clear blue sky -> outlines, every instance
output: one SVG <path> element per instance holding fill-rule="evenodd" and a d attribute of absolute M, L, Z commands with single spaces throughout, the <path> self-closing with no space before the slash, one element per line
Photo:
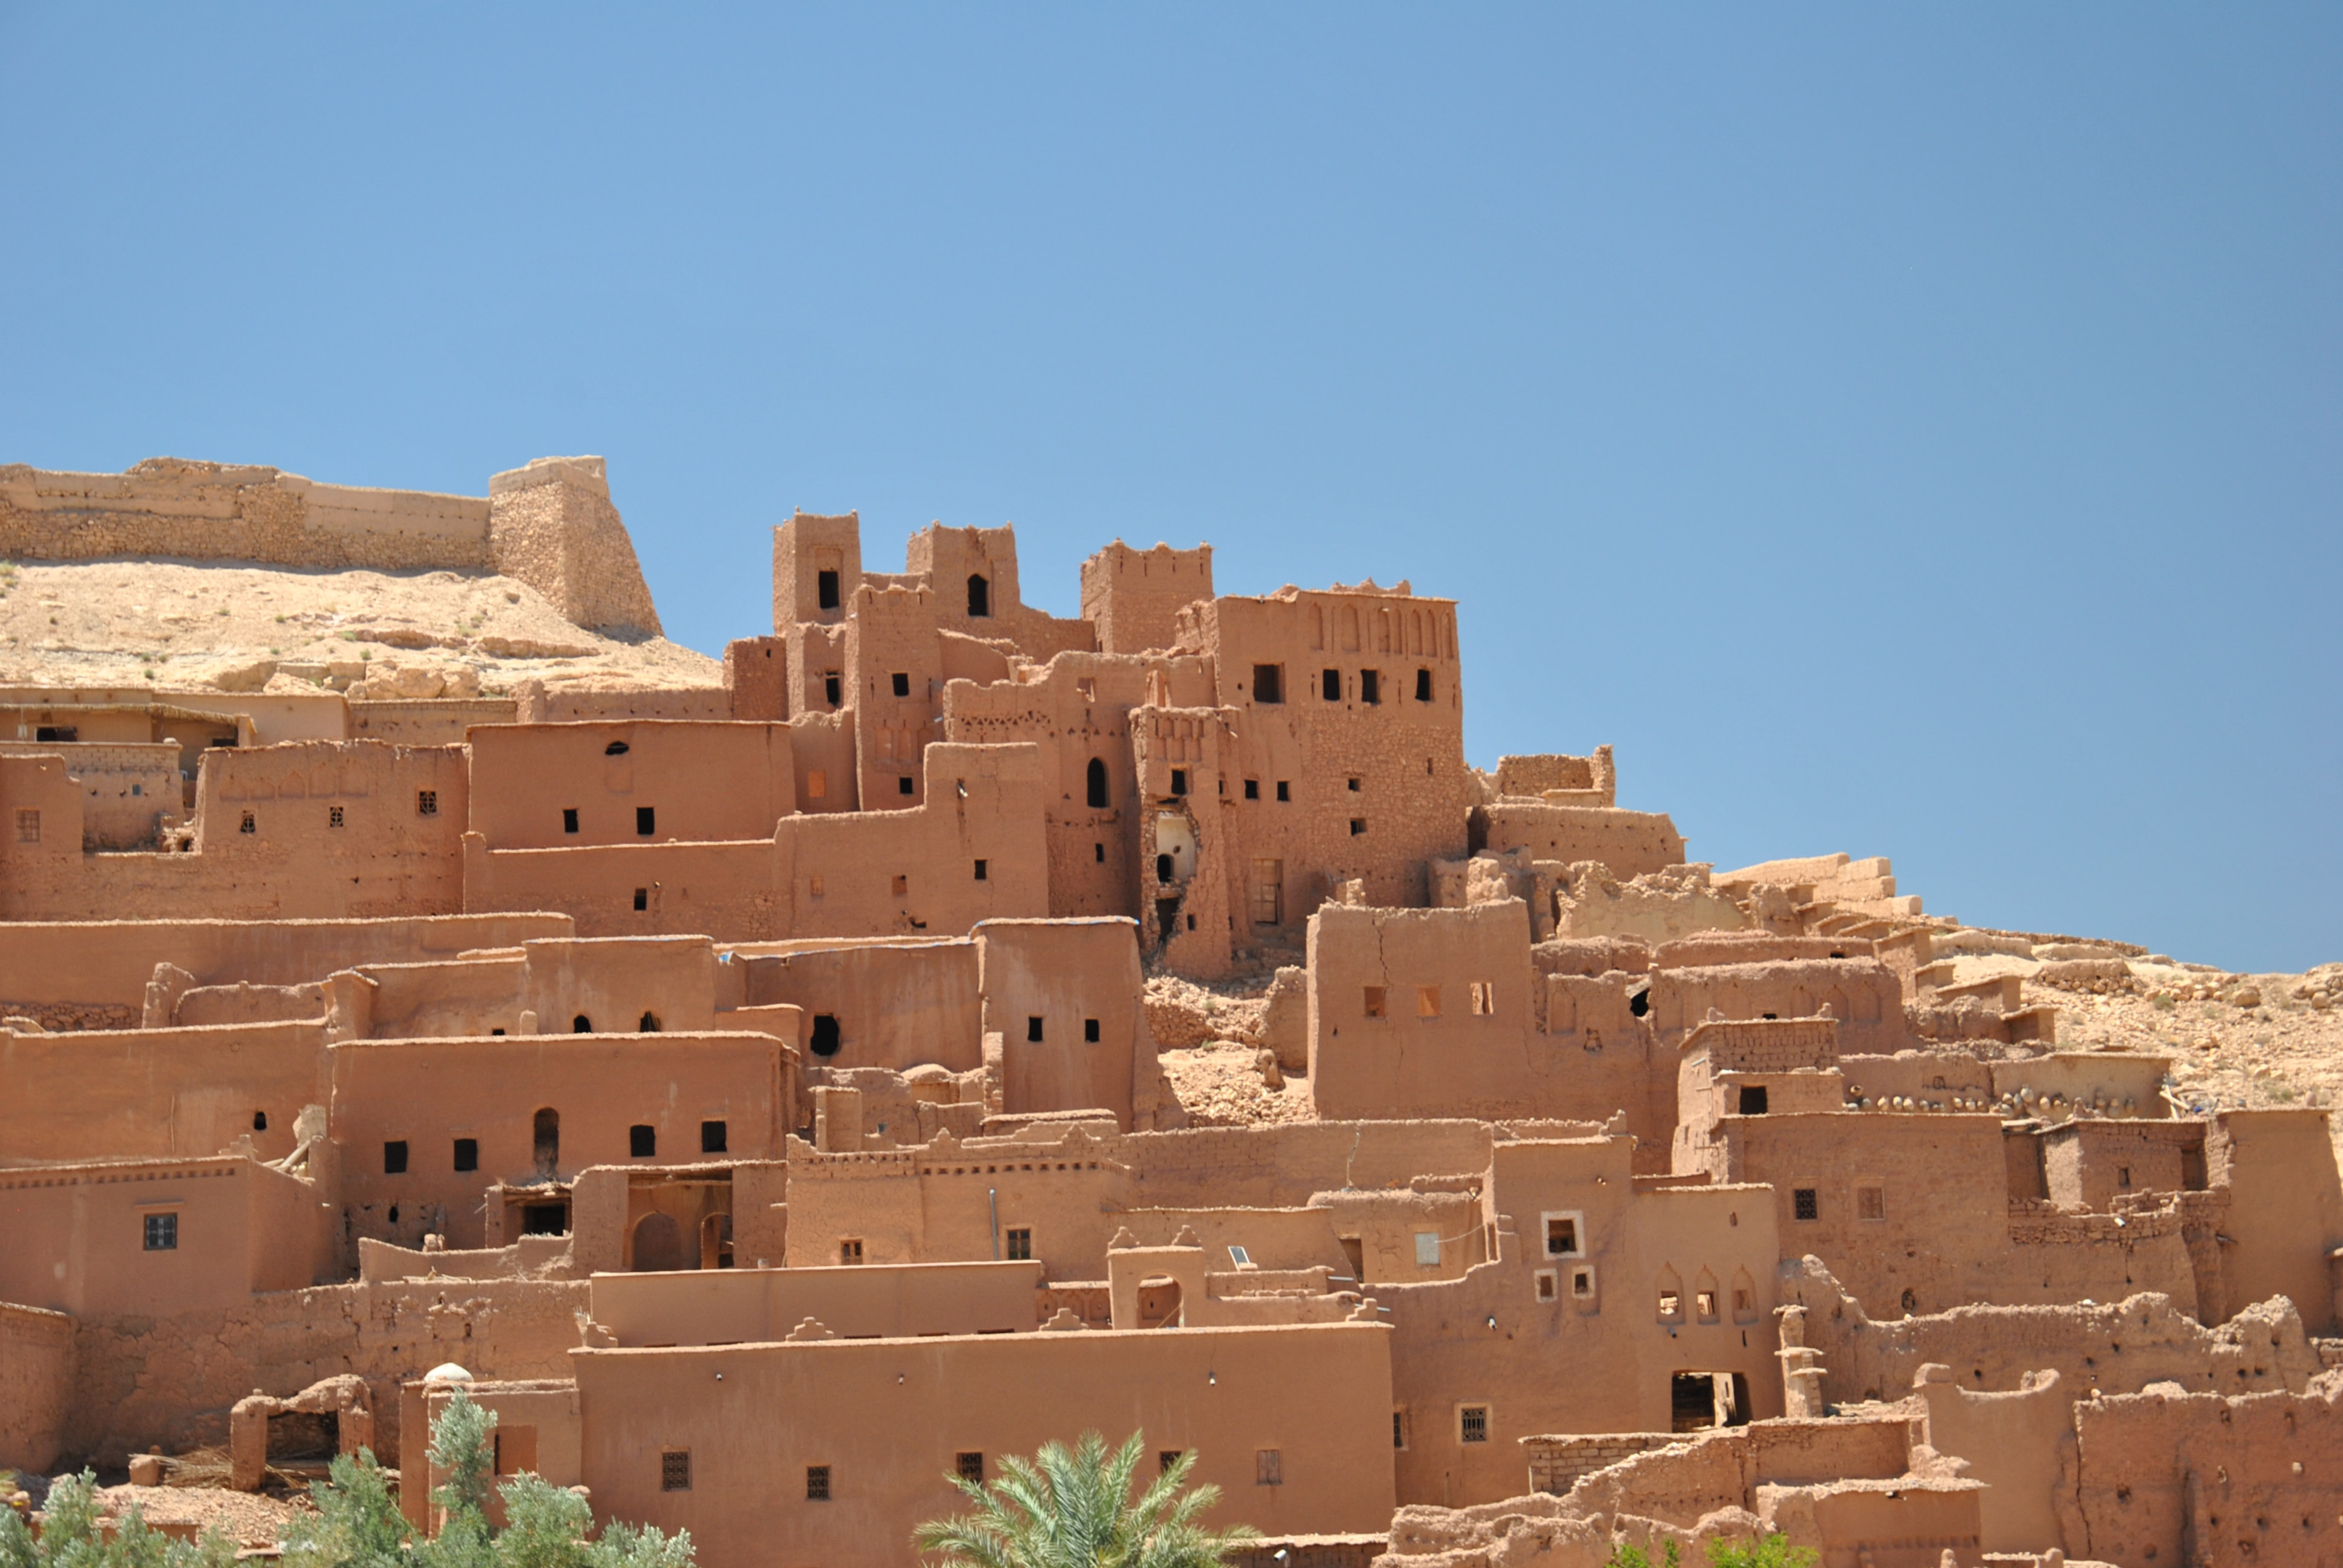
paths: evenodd
<path fill-rule="evenodd" d="M 2240 969 L 2343 960 L 2343 11 L 2333 6 L 858 7 L 734 15 L 695 6 L 0 7 L 0 461 L 113 470 L 157 453 L 268 463 L 334 481 L 483 493 L 488 475 L 544 453 L 602 453 L 671 635 L 705 651 L 769 626 L 768 528 L 792 508 L 860 510 L 874 568 L 926 521 L 1018 525 L 1028 598 L 1072 614 L 1080 558 L 1104 540 L 1213 542 L 1222 591 L 1398 578 L 1463 602 L 1470 757 L 1617 745 L 1624 805 L 1672 811 L 1695 858 L 1725 864 L 1836 849 L 1893 856 L 1904 889 L 1973 922 L 2114 936 Z"/>

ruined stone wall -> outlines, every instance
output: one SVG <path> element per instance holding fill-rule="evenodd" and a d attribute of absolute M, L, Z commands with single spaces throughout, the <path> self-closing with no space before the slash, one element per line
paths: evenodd
<path fill-rule="evenodd" d="M 67 774 L 83 789 L 82 849 L 91 850 L 152 847 L 156 842 L 159 821 L 181 818 L 180 747 L 173 743 L 114 743 L 0 742 L 0 756 L 55 755 L 65 759 Z"/>
<path fill-rule="evenodd" d="M 1175 550 L 1161 543 L 1148 550 L 1134 549 L 1118 539 L 1084 560 L 1081 570 L 1082 618 L 1095 627 L 1101 653 L 1131 654 L 1171 648 L 1178 636 L 1178 613 L 1196 600 L 1212 598 L 1212 548 L 1208 544 L 1192 550 Z"/>
<path fill-rule="evenodd" d="M 489 501 L 474 498 L 317 484 L 271 467 L 152 457 L 118 475 L 49 472 L 17 464 L 0 466 L 0 558 L 58 561 L 136 557 L 252 561 L 290 567 L 393 570 L 426 568 L 493 570 L 489 541 Z"/>
<path fill-rule="evenodd" d="M 659 636 L 661 627 L 627 531 L 609 498 L 604 461 L 598 457 L 539 459 L 491 477 L 488 541 L 494 570 L 530 585 L 576 626 L 644 636 Z"/>
<path fill-rule="evenodd" d="M 0 1302 L 0 1468 L 50 1474 L 60 1457 L 74 1380 L 75 1322 L 67 1314 Z"/>
<path fill-rule="evenodd" d="M 1579 1478 L 1643 1453 L 1669 1446 L 1686 1440 L 1674 1433 L 1607 1433 L 1577 1435 L 1559 1434 L 1523 1438 L 1522 1445 L 1527 1457 L 1531 1491 L 1556 1496 L 1567 1495 Z"/>
<path fill-rule="evenodd" d="M 1507 801 L 1471 809 L 1469 828 L 1472 849 L 1499 852 L 1525 848 L 1535 859 L 1564 863 L 1600 862 L 1614 879 L 1628 879 L 1684 864 L 1684 841 L 1667 815 L 1592 806 L 1531 804 Z"/>

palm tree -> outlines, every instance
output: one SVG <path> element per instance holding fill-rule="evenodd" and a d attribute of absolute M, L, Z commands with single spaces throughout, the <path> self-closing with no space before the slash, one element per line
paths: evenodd
<path fill-rule="evenodd" d="M 1001 1477 L 990 1484 L 947 1476 L 972 1503 L 971 1513 L 922 1523 L 912 1537 L 919 1551 L 941 1553 L 943 1568 L 1222 1568 L 1223 1553 L 1232 1544 L 1259 1538 L 1246 1524 L 1215 1533 L 1196 1523 L 1221 1497 L 1219 1487 L 1206 1483 L 1182 1493 L 1195 1454 L 1183 1452 L 1134 1500 L 1130 1493 L 1144 1449 L 1143 1433 L 1137 1432 L 1110 1455 L 1102 1434 L 1082 1433 L 1071 1449 L 1058 1442 L 1046 1442 L 1031 1459 L 1003 1457 Z"/>

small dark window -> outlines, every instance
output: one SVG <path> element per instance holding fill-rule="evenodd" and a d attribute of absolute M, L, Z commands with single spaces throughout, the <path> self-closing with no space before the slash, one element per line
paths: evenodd
<path fill-rule="evenodd" d="M 840 1021 L 834 1014 L 816 1014 L 812 1021 L 809 1048 L 816 1056 L 826 1058 L 836 1055 L 840 1048 L 841 1041 Z"/>
<path fill-rule="evenodd" d="M 840 1244 L 840 1266 L 851 1266 L 860 1265 L 864 1261 L 863 1242 L 860 1238 L 842 1239 Z"/>
<path fill-rule="evenodd" d="M 1380 672 L 1373 669 L 1362 669 L 1360 677 L 1360 699 L 1363 704 L 1380 704 Z"/>
<path fill-rule="evenodd" d="M 632 902 L 633 909 L 638 911 L 647 911 L 649 889 L 639 887 L 633 890 Z"/>
<path fill-rule="evenodd" d="M 1104 864 L 1105 859 L 1103 842 L 1095 842 L 1094 847 L 1094 859 L 1096 863 Z"/>
<path fill-rule="evenodd" d="M 689 1450 L 666 1450 L 660 1453 L 660 1483 L 662 1492 L 688 1492 L 692 1489 L 691 1457 Z"/>
<path fill-rule="evenodd" d="M 1258 779 L 1249 779 L 1244 781 L 1243 789 L 1243 798 L 1247 799 L 1258 800 L 1260 797 L 1260 785 Z"/>
<path fill-rule="evenodd" d="M 1182 1451 L 1168 1450 L 1159 1452 L 1159 1473 L 1167 1473 L 1176 1465 L 1182 1456 Z"/>
<path fill-rule="evenodd" d="M 533 1160 L 539 1175 L 550 1177 L 558 1168 L 559 1157 L 559 1115 L 557 1109 L 547 1107 L 538 1109 L 533 1115 Z"/>
<path fill-rule="evenodd" d="M 562 809 L 563 830 L 565 834 L 576 834 L 579 832 L 579 809 L 574 807 Z"/>
<path fill-rule="evenodd" d="M 1041 1016 L 1029 1016 L 1027 1040 L 1031 1042 L 1041 1042 L 1044 1038 L 1044 1019 Z"/>
<path fill-rule="evenodd" d="M 581 1013 L 573 1017 L 573 1033 L 593 1033 L 593 1026 L 589 1017 Z"/>
<path fill-rule="evenodd" d="M 1282 666 L 1257 664 L 1252 667 L 1253 699 L 1257 704 L 1277 704 L 1282 701 Z"/>
<path fill-rule="evenodd" d="M 1092 758 L 1088 763 L 1086 771 L 1087 804 L 1092 809 L 1106 809 L 1109 804 L 1109 781 L 1107 767 L 1101 759 Z"/>
<path fill-rule="evenodd" d="M 1279 802 L 1289 802 L 1291 799 L 1289 781 L 1283 780 L 1276 781 L 1275 797 Z"/>
<path fill-rule="evenodd" d="M 1393 1445 L 1395 1450 L 1405 1450 L 1407 1446 L 1405 1412 L 1395 1409 L 1393 1413 Z"/>
<path fill-rule="evenodd" d="M 908 672 L 894 672 L 891 676 L 891 687 L 893 696 L 900 699 L 909 697 L 910 693 L 910 678 Z"/>
<path fill-rule="evenodd" d="M 1738 1113 L 1746 1116 L 1767 1114 L 1768 1109 L 1768 1091 L 1765 1085 L 1740 1085 L 1738 1095 Z"/>
<path fill-rule="evenodd" d="M 1367 831 L 1366 821 L 1363 819 L 1350 819 L 1349 823 L 1349 830 L 1352 836 L 1362 836 Z"/>
<path fill-rule="evenodd" d="M 1420 668 L 1416 674 L 1415 694 L 1417 701 L 1427 702 L 1433 700 L 1433 675 L 1429 668 Z"/>
<path fill-rule="evenodd" d="M 1004 1233 L 1004 1257 L 1010 1261 L 1030 1261 L 1032 1257 L 1032 1234 L 1030 1227 L 1009 1228 Z"/>
<path fill-rule="evenodd" d="M 36 727 L 35 740 L 47 742 L 72 743 L 77 741 L 77 726 L 54 726 L 45 725 Z"/>
<path fill-rule="evenodd" d="M 655 808 L 648 806 L 638 806 L 635 810 L 636 830 L 639 836 L 652 836 L 655 832 Z"/>
<path fill-rule="evenodd" d="M 640 1159 L 655 1157 L 657 1149 L 656 1128 L 649 1124 L 634 1124 L 628 1129 L 629 1157 Z"/>
<path fill-rule="evenodd" d="M 569 1227 L 568 1206 L 560 1202 L 524 1204 L 522 1211 L 522 1233 L 535 1235 L 559 1235 L 568 1233 Z"/>
<path fill-rule="evenodd" d="M 817 571 L 817 600 L 819 609 L 830 610 L 840 607 L 840 573 L 836 570 L 825 569 Z"/>
<path fill-rule="evenodd" d="M 840 674 L 833 671 L 824 673 L 824 696 L 827 706 L 834 709 L 840 705 L 842 694 Z"/>
<path fill-rule="evenodd" d="M 178 1215 L 175 1213 L 151 1213 L 144 1216 L 143 1231 L 144 1251 L 176 1251 Z"/>
<path fill-rule="evenodd" d="M 1794 1190 L 1794 1216 L 1795 1220 L 1810 1221 L 1818 1220 L 1818 1195 L 1816 1188 L 1798 1188 Z"/>
<path fill-rule="evenodd" d="M 987 618 L 990 615 L 989 583 L 982 575 L 971 574 L 967 580 L 968 613 L 970 618 Z"/>
<path fill-rule="evenodd" d="M 1173 879 L 1173 857 L 1168 853 L 1161 853 L 1156 858 L 1156 878 L 1159 882 L 1167 883 Z"/>
<path fill-rule="evenodd" d="M 386 1141 L 383 1146 L 383 1170 L 385 1174 L 399 1174 L 407 1171 L 408 1164 L 408 1143 L 403 1140 Z"/>
<path fill-rule="evenodd" d="M 1648 1015 L 1650 1009 L 1650 998 L 1649 988 L 1647 987 L 1632 994 L 1629 999 L 1629 1010 L 1632 1015 L 1639 1018 Z"/>
<path fill-rule="evenodd" d="M 417 790 L 417 809 L 419 816 L 429 817 L 437 815 L 437 791 L 430 789 Z"/>
<path fill-rule="evenodd" d="M 1086 1043 L 1099 1043 L 1101 1038 L 1101 1024 L 1099 1020 L 1093 1018 L 1084 1020 L 1084 1036 Z"/>
<path fill-rule="evenodd" d="M 702 1153 L 725 1153 L 728 1148 L 727 1121 L 720 1120 L 702 1121 L 700 1131 L 700 1143 Z"/>
<path fill-rule="evenodd" d="M 915 787 L 913 776 L 899 776 L 898 785 L 899 795 L 906 797 L 913 795 Z"/>
<path fill-rule="evenodd" d="M 460 1172 L 476 1171 L 478 1167 L 478 1140 L 472 1138 L 458 1138 L 453 1141 L 452 1156 L 452 1170 Z"/>
<path fill-rule="evenodd" d="M 1577 1227 L 1575 1217 L 1556 1216 L 1546 1219 L 1546 1251 L 1549 1256 L 1570 1256 L 1578 1253 Z"/>
<path fill-rule="evenodd" d="M 1191 931 L 1197 930 L 1197 917 L 1192 913 L 1185 916 L 1185 921 L 1186 929 Z"/>
<path fill-rule="evenodd" d="M 2126 1166 L 2118 1168 L 2118 1186 L 2128 1190 L 2132 1185 L 2132 1178 L 2130 1167 Z"/>
<path fill-rule="evenodd" d="M 256 816 L 252 811 L 246 810 L 240 813 L 239 832 L 247 835 L 256 834 Z M 21 820 L 22 813 L 20 813 L 20 839 L 21 837 Z"/>
<path fill-rule="evenodd" d="M 339 804 L 329 807 L 328 820 L 329 829 L 341 829 L 346 825 L 345 808 Z M 134 793 L 137 787 L 134 786 Z"/>
<path fill-rule="evenodd" d="M 628 754 L 630 748 L 629 743 L 622 739 L 616 739 L 608 743 L 605 748 L 605 756 L 620 756 Z"/>
<path fill-rule="evenodd" d="M 1482 1443 L 1489 1441 L 1489 1411 L 1487 1406 L 1464 1406 L 1460 1410 L 1459 1431 L 1460 1442 L 1466 1443 Z"/>
<path fill-rule="evenodd" d="M 1363 792 L 1363 779 L 1356 777 L 1350 777 L 1346 779 L 1347 792 L 1357 793 Z"/>
<path fill-rule="evenodd" d="M 973 1484 L 980 1484 L 984 1479 L 984 1455 L 980 1451 L 959 1452 L 956 1456 L 955 1472 L 960 1480 Z"/>
<path fill-rule="evenodd" d="M 253 1115 L 252 1121 L 252 1130 L 256 1131 L 264 1131 L 267 1130 L 267 1118 L 265 1111 L 256 1111 Z"/>
<path fill-rule="evenodd" d="M 1188 772 L 1182 769 L 1174 769 L 1172 772 L 1172 794 L 1175 797 L 1184 797 L 1188 792 Z"/>
<path fill-rule="evenodd" d="M 974 870 L 973 879 L 980 881 L 988 879 L 988 861 L 983 859 L 978 859 L 973 861 Z"/>
<path fill-rule="evenodd" d="M 806 1496 L 809 1501 L 829 1502 L 831 1498 L 831 1473 L 830 1465 L 809 1465 L 806 1469 Z"/>
<path fill-rule="evenodd" d="M 656 1014 L 647 1010 L 639 1019 L 639 1032 L 658 1032 L 660 1029 L 660 1023 Z"/>
<path fill-rule="evenodd" d="M 1282 1452 L 1274 1449 L 1262 1449 L 1256 1452 L 1256 1484 L 1272 1486 L 1282 1485 Z"/>
<path fill-rule="evenodd" d="M 1330 668 L 1323 670 L 1322 677 L 1322 694 L 1324 700 L 1331 702 L 1342 700 L 1342 683 L 1341 672 L 1338 668 Z"/>

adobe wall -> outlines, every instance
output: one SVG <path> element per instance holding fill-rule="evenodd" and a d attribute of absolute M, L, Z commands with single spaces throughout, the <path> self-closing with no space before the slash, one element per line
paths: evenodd
<path fill-rule="evenodd" d="M 82 847 L 85 851 L 154 846 L 160 819 L 177 820 L 181 815 L 180 746 L 168 743 L 57 743 L 0 741 L 0 757 L 55 756 L 64 759 L 68 777 L 83 789 Z"/>
<path fill-rule="evenodd" d="M 1268 888 L 1276 888 L 1278 921 L 1289 940 L 1335 884 L 1359 879 L 1368 903 L 1420 908 L 1429 900 L 1424 862 L 1463 853 L 1466 812 L 1478 789 L 1462 755 L 1462 672 L 1456 650 L 1453 602 L 1368 587 L 1356 589 L 1214 598 L 1180 613 L 1180 649 L 1212 655 L 1216 706 L 1239 710 L 1236 753 L 1225 760 L 1226 798 L 1235 804 L 1238 938 L 1246 940 L 1245 913 L 1269 910 Z M 1274 703 L 1255 690 L 1257 668 L 1282 670 Z"/>
<path fill-rule="evenodd" d="M 2217 1181 L 2225 1174 L 2233 1200 L 2225 1217 L 2221 1271 L 2231 1302 L 2244 1302 L 2282 1294 L 2292 1300 L 2311 1333 L 2332 1333 L 2337 1327 L 2336 1278 L 2328 1257 L 2343 1241 L 2343 1191 L 2331 1149 L 2326 1110 L 2225 1110 L 2207 1142 Z"/>
<path fill-rule="evenodd" d="M 1522 848 L 1537 859 L 1564 863 L 1600 862 L 1614 879 L 1626 879 L 1684 864 L 1684 841 L 1667 815 L 1593 806 L 1563 806 L 1500 800 L 1498 804 L 1472 807 L 1468 826 L 1471 850 L 1501 853 Z"/>
<path fill-rule="evenodd" d="M 1838 1050 L 1847 1053 L 1889 1054 L 1914 1043 L 1904 1024 L 1901 986 L 1894 971 L 1867 956 L 1837 960 L 1791 959 L 1773 961 L 1665 968 L 1654 973 L 1650 994 L 1650 1019 L 1664 1039 L 1690 1030 L 1716 1010 L 1727 1019 L 1755 1019 L 1769 1013 L 1784 1018 L 1813 1018 L 1827 1008 L 1837 1022 Z"/>
<path fill-rule="evenodd" d="M 940 737 L 938 708 L 943 683 L 937 602 L 926 588 L 877 588 L 866 583 L 851 596 L 845 645 L 845 689 L 856 714 L 857 789 L 868 810 L 880 811 L 908 809 L 924 801 L 923 760 L 926 745 Z"/>
<path fill-rule="evenodd" d="M 529 938 L 568 935 L 572 923 L 564 914 L 529 913 L 351 920 L 235 920 L 207 918 L 0 924 L 0 971 L 10 977 L 0 990 L 27 993 L 0 998 L 0 1010 L 39 1017 L 47 1028 L 81 1026 L 52 1020 L 55 1015 L 75 1010 L 128 1010 L 134 1025 L 157 964 L 167 963 L 186 971 L 200 985 L 234 982 L 297 986 L 363 963 L 397 963 L 451 958 L 464 950 L 517 946 Z"/>
<path fill-rule="evenodd" d="M 490 477 L 487 534 L 489 557 L 496 572 L 529 584 L 574 625 L 639 636 L 659 636 L 662 629 L 629 538 L 609 498 L 604 460 L 598 457 L 541 458 Z"/>
<path fill-rule="evenodd" d="M 799 1007 L 809 1021 L 827 1017 L 836 1021 L 837 1040 L 808 1038 L 805 1060 L 808 1067 L 907 1069 L 931 1061 L 957 1073 L 982 1067 L 980 982 L 978 947 L 971 938 L 953 937 L 927 940 L 848 946 L 812 946 L 790 951 L 737 955 L 732 962 L 744 971 L 745 1000 L 751 1004 L 788 1003 Z"/>
<path fill-rule="evenodd" d="M 1196 600 L 1212 598 L 1212 547 L 1206 544 L 1192 550 L 1175 550 L 1160 542 L 1151 549 L 1133 549 L 1119 538 L 1084 560 L 1081 569 L 1081 618 L 1095 628 L 1101 653 L 1131 654 L 1171 648 L 1178 636 L 1178 613 Z"/>
<path fill-rule="evenodd" d="M 1914 1418 L 1906 1410 L 1893 1410 L 1826 1420 L 1767 1421 L 1725 1431 L 1689 1434 L 1682 1443 L 1634 1456 L 1582 1479 L 1570 1492 L 1566 1504 L 1572 1511 L 1615 1518 L 1623 1514 L 1688 1528 L 1720 1508 L 1755 1508 L 1759 1487 L 1825 1480 L 1894 1480 L 1909 1473 Z"/>
<path fill-rule="evenodd" d="M 1157 1050 L 1141 1007 L 1143 989 L 1135 930 L 1127 919 L 1066 921 L 988 920 L 973 928 L 981 961 L 982 1030 L 1001 1038 L 1001 1109 L 1008 1114 L 1100 1109 L 1111 1112 L 1123 1131 L 1152 1128 L 1161 1109 Z"/>
<path fill-rule="evenodd" d="M 2226 1398 L 2212 1392 L 2149 1392 L 2087 1401 L 2073 1408 L 2078 1462 L 2076 1490 L 2087 1553 L 2119 1563 L 2187 1563 L 2209 1568 L 2330 1561 L 2343 1552 L 2343 1518 L 2337 1513 L 2335 1476 L 2343 1461 L 2343 1381 L 2329 1373 L 2303 1392 L 2264 1392 Z"/>
<path fill-rule="evenodd" d="M 256 1389 L 286 1398 L 326 1377 L 354 1372 L 367 1379 L 377 1455 L 387 1466 L 401 1460 L 398 1388 L 442 1362 L 456 1361 L 480 1377 L 521 1378 L 567 1375 L 569 1348 L 578 1342 L 575 1314 L 589 1303 L 585 1282 L 438 1281 L 320 1286 L 252 1295 L 220 1306 L 80 1321 L 75 1345 L 75 1383 L 64 1444 L 65 1455 L 111 1465 L 158 1442 L 172 1452 L 226 1442 L 228 1408 Z"/>
<path fill-rule="evenodd" d="M 953 1512 L 962 1501 L 945 1481 L 961 1452 L 983 1453 L 989 1480 L 1001 1454 L 1030 1454 L 1043 1442 L 1097 1429 L 1112 1442 L 1143 1431 L 1148 1451 L 1196 1451 L 1195 1481 L 1220 1485 L 1225 1497 L 1208 1522 L 1252 1523 L 1267 1533 L 1378 1531 L 1391 1515 L 1389 1332 L 1369 1323 L 1266 1329 L 1232 1328 L 1149 1333 L 1101 1331 L 689 1349 L 579 1351 L 574 1355 L 586 1440 L 583 1471 L 598 1515 L 689 1530 L 707 1568 L 780 1560 L 851 1565 L 896 1563 L 916 1523 Z M 661 1453 L 690 1452 L 689 1491 L 661 1490 Z M 807 1500 L 805 1471 L 827 1466 L 828 1500 Z M 1259 1484 L 1262 1450 L 1279 1454 L 1279 1485 Z"/>
<path fill-rule="evenodd" d="M 27 1034 L 0 1030 L 0 1078 L 11 1090 L 0 1098 L 0 1167 L 72 1160 L 188 1159 L 214 1155 L 246 1137 L 261 1159 L 277 1160 L 293 1151 L 295 1119 L 305 1105 L 327 1103 L 323 1020 Z"/>
<path fill-rule="evenodd" d="M 597 1274 L 591 1282 L 593 1322 L 611 1333 L 619 1347 L 715 1345 L 779 1342 L 810 1316 L 838 1335 L 857 1339 L 1031 1332 L 1039 1326 L 1036 1301 L 1046 1282 L 1037 1261 L 933 1263 L 911 1268 L 880 1265 L 720 1270 L 686 1272 Z"/>
<path fill-rule="evenodd" d="M 481 834 L 490 849 L 549 849 L 653 842 L 749 840 L 770 838 L 778 820 L 797 809 L 791 728 L 785 723 L 647 722 L 477 727 L 470 731 L 468 830 Z"/>
<path fill-rule="evenodd" d="M 788 522 L 775 528 L 773 541 L 773 625 L 777 634 L 800 623 L 840 623 L 846 618 L 845 605 L 863 579 L 857 512 L 823 516 L 798 510 Z M 826 608 L 820 602 L 820 579 L 823 572 L 833 574 L 835 602 Z"/>
<path fill-rule="evenodd" d="M 794 1097 L 792 1050 L 768 1035 L 711 1031 L 694 1033 L 562 1033 L 447 1040 L 347 1040 L 330 1046 L 333 1138 L 341 1153 L 338 1193 L 351 1233 L 412 1246 L 436 1230 L 459 1249 L 491 1242 L 480 1212 L 482 1192 L 493 1183 L 527 1184 L 594 1166 L 701 1155 L 703 1122 L 723 1121 L 728 1158 L 775 1159 Z M 536 1151 L 536 1114 L 548 1108 L 558 1116 L 558 1146 L 551 1172 L 542 1171 Z M 653 1152 L 634 1155 L 628 1130 L 639 1123 L 654 1129 Z M 477 1168 L 457 1170 L 455 1139 L 471 1140 Z M 405 1171 L 388 1171 L 386 1145 L 404 1144 Z"/>
<path fill-rule="evenodd" d="M 1938 1452 L 1967 1462 L 1967 1476 L 1986 1485 L 1980 1501 L 1980 1547 L 1986 1552 L 2041 1551 L 2054 1546 L 2080 1554 L 2085 1549 L 2072 1495 L 2077 1462 L 2074 1438 L 2074 1392 L 2056 1372 L 2026 1376 L 2015 1390 L 1983 1390 L 1960 1386 L 1946 1365 L 1923 1366 L 1913 1393 L 1926 1403 L 1926 1442 Z"/>
<path fill-rule="evenodd" d="M 1178 973 L 1208 980 L 1231 972 L 1238 927 L 1237 902 L 1249 897 L 1263 919 L 1249 905 L 1246 927 L 1268 929 L 1265 903 L 1280 901 L 1278 879 L 1263 871 L 1259 890 L 1244 892 L 1241 869 L 1253 862 L 1243 854 L 1239 805 L 1226 795 L 1226 759 L 1235 749 L 1234 711 L 1212 709 L 1174 709 L 1148 705 L 1131 710 L 1131 751 L 1140 802 L 1139 941 L 1153 960 Z"/>
<path fill-rule="evenodd" d="M 0 1301 L 0 1468 L 41 1474 L 51 1473 L 60 1456 L 74 1378 L 74 1321 L 67 1315 Z"/>

